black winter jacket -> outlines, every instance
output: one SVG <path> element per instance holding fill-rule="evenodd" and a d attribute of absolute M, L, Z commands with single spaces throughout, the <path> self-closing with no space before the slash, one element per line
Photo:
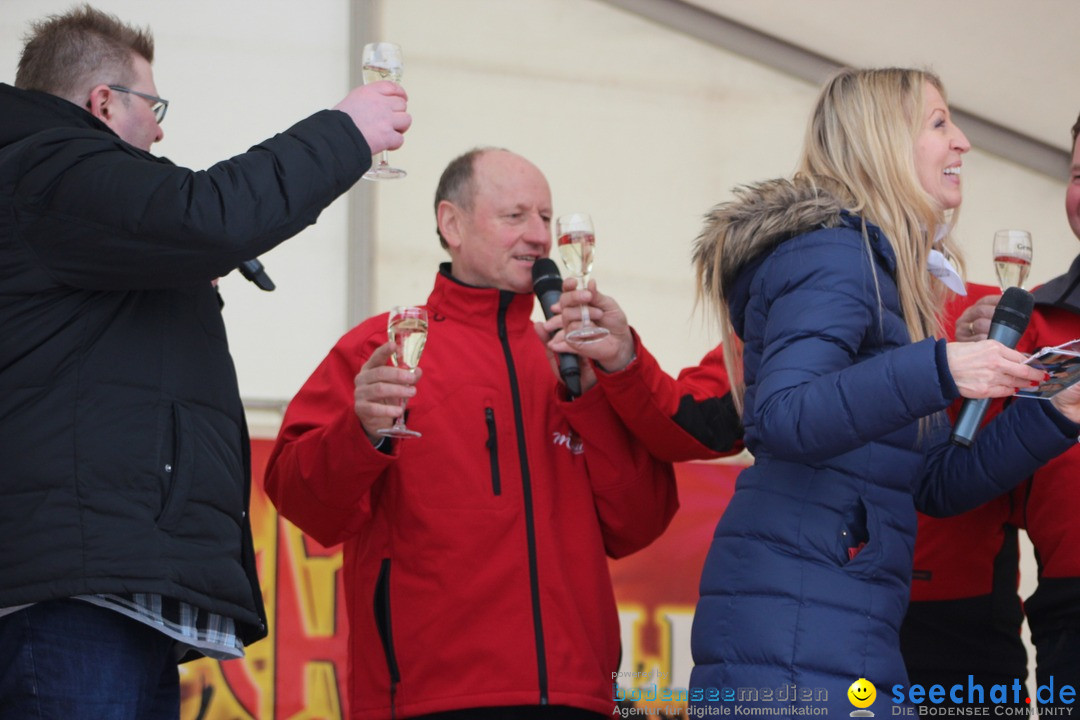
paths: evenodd
<path fill-rule="evenodd" d="M 249 450 L 243 412 L 218 300 L 210 281 L 300 231 L 370 166 L 369 147 L 346 114 L 324 110 L 238 156 L 196 173 L 130 146 L 82 108 L 54 96 L 0 85 L 0 607 L 94 593 L 156 592 L 235 619 L 245 644 L 267 634 L 247 513 L 250 480 Z"/>

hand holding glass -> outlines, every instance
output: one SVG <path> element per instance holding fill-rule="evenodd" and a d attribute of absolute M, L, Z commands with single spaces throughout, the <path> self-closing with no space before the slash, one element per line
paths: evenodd
<path fill-rule="evenodd" d="M 397 345 L 391 359 L 394 365 L 412 371 L 417 367 L 426 342 L 428 327 L 428 312 L 422 308 L 397 306 L 392 309 L 388 318 L 388 338 Z M 408 399 L 402 399 L 401 404 L 402 414 L 396 418 L 392 427 L 377 430 L 377 434 L 400 438 L 421 437 L 421 433 L 407 428 L 404 421 L 405 408 Z"/>
<path fill-rule="evenodd" d="M 1003 291 L 1010 287 L 1022 287 L 1028 275 L 1032 259 L 1032 240 L 1030 235 L 1027 231 L 1019 230 L 1000 230 L 995 233 L 993 246 L 994 262 L 999 284 Z"/>
<path fill-rule="evenodd" d="M 383 80 L 389 80 L 400 84 L 403 73 L 403 61 L 401 49 L 398 45 L 390 43 L 369 43 L 364 46 L 362 53 L 362 69 L 364 85 Z M 367 172 L 363 177 L 370 180 L 381 179 L 394 179 L 406 176 L 406 171 L 388 165 L 388 153 L 384 150 L 381 154 L 378 163 Z"/>
<path fill-rule="evenodd" d="M 595 235 L 591 218 L 587 213 L 572 213 L 558 217 L 556 224 L 556 233 L 560 257 L 568 272 L 579 278 L 578 288 L 586 289 L 594 258 Z M 565 335 L 569 342 L 581 344 L 597 341 L 610 333 L 607 329 L 593 324 L 590 319 L 587 305 L 581 305 L 581 326 Z"/>

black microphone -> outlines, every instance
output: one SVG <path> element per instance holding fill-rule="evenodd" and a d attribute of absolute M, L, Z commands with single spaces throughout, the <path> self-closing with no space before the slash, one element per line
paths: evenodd
<path fill-rule="evenodd" d="M 1030 293 L 1018 287 L 1010 287 L 1004 293 L 993 315 L 988 338 L 997 341 L 1010 348 L 1014 348 L 1028 325 L 1034 306 L 1034 298 Z M 951 440 L 954 444 L 965 447 L 970 446 L 974 436 L 986 413 L 990 399 L 973 399 L 969 398 L 964 400 L 961 410 L 954 425 Z"/>
<path fill-rule="evenodd" d="M 239 268 L 242 275 L 261 289 L 265 291 L 273 291 L 276 287 L 265 271 L 263 264 L 257 258 L 240 263 Z"/>
<path fill-rule="evenodd" d="M 560 272 L 555 262 L 549 258 L 538 258 L 532 267 L 533 289 L 540 302 L 545 318 L 550 319 L 554 314 L 550 308 L 559 301 L 562 291 L 562 280 Z M 579 358 L 576 354 L 568 353 L 558 353 L 559 373 L 572 398 L 580 397 L 581 393 Z"/>

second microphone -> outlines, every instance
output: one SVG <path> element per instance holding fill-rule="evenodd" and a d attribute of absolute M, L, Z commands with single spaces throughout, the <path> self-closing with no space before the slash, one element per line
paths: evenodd
<path fill-rule="evenodd" d="M 532 266 L 533 289 L 540 302 L 545 318 L 550 319 L 554 314 L 551 307 L 559 301 L 562 291 L 562 278 L 556 263 L 549 258 L 538 258 Z M 581 391 L 579 356 L 571 353 L 558 353 L 559 373 L 572 398 L 580 397 Z"/>
<path fill-rule="evenodd" d="M 992 318 L 988 339 L 995 340 L 1010 348 L 1014 348 L 1027 327 L 1034 307 L 1034 298 L 1030 293 L 1018 287 L 1010 287 L 1004 293 L 1002 298 L 999 302 Z M 950 439 L 954 444 L 966 447 L 970 446 L 990 403 L 989 399 L 969 399 L 964 400 Z"/>

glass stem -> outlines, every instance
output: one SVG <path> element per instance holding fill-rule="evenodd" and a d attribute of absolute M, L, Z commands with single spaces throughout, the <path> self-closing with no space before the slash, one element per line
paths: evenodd
<path fill-rule="evenodd" d="M 591 326 L 591 321 L 590 319 L 588 305 L 586 304 L 581 306 L 582 310 L 581 320 L 581 324 L 583 328 Z M 587 276 L 582 276 L 581 281 L 581 286 L 583 289 L 587 289 Z"/>

